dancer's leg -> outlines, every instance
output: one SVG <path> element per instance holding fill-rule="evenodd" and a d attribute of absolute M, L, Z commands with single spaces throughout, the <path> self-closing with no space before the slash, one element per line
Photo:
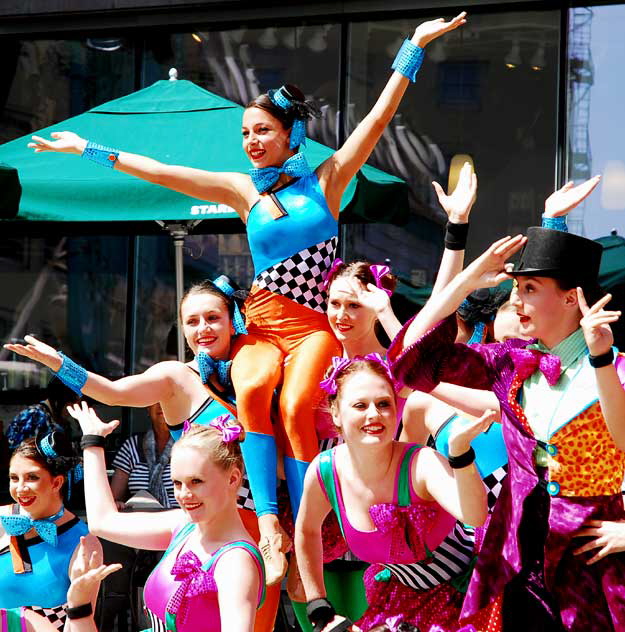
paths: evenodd
<path fill-rule="evenodd" d="M 330 364 L 333 355 L 337 355 L 340 350 L 339 344 L 329 331 L 315 331 L 299 341 L 289 349 L 290 353 L 284 371 L 284 377 L 280 400 L 281 417 L 287 438 L 284 463 L 285 472 L 294 519 L 296 518 L 302 494 L 304 475 L 309 464 L 318 452 L 318 441 L 315 428 L 315 414 L 323 394 L 319 386 L 326 369 Z"/>

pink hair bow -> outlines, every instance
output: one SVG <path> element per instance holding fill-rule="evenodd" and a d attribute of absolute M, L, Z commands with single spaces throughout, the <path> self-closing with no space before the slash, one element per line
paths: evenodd
<path fill-rule="evenodd" d="M 344 263 L 343 260 L 337 257 L 334 260 L 326 274 L 322 287 L 323 290 L 327 290 L 330 284 L 337 269 Z"/>
<path fill-rule="evenodd" d="M 389 289 L 382 286 L 381 281 L 383 277 L 390 273 L 390 269 L 389 266 L 380 264 L 372 264 L 369 268 L 375 280 L 375 285 L 380 289 L 386 292 L 389 297 L 393 295 L 393 291 Z"/>
<path fill-rule="evenodd" d="M 389 364 L 379 353 L 376 352 L 374 353 L 365 354 L 364 359 L 376 362 L 382 365 L 386 372 L 395 390 L 398 390 L 398 383 L 393 376 Z"/>
<path fill-rule="evenodd" d="M 337 392 L 337 387 L 336 378 L 338 374 L 342 372 L 345 368 L 351 364 L 352 360 L 344 357 L 334 356 L 332 359 L 332 370 L 329 376 L 320 382 L 320 387 L 330 395 L 335 395 Z"/>
<path fill-rule="evenodd" d="M 223 414 L 212 420 L 209 425 L 221 431 L 222 433 L 224 443 L 229 443 L 238 439 L 241 433 L 242 428 L 238 425 L 228 425 L 231 419 L 230 414 Z"/>
<path fill-rule="evenodd" d="M 187 420 L 185 420 L 183 424 L 183 427 L 182 434 L 185 434 L 189 432 L 193 425 L 191 421 Z"/>

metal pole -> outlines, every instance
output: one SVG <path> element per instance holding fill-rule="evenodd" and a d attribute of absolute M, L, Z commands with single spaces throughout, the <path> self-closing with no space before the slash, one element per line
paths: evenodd
<path fill-rule="evenodd" d="M 177 317 L 178 321 L 177 332 L 177 353 L 179 362 L 184 362 L 185 358 L 185 343 L 180 320 L 178 307 L 181 303 L 184 289 L 183 249 L 184 243 L 184 239 L 187 233 L 186 229 L 172 230 L 175 259 L 175 275 L 176 295 Z"/>

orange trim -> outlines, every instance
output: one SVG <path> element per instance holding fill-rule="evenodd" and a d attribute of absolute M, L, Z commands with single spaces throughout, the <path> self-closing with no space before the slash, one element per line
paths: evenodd
<path fill-rule="evenodd" d="M 13 566 L 13 570 L 15 574 L 23 574 L 26 572 L 23 559 L 21 554 L 16 536 L 10 536 L 9 549 Z"/>

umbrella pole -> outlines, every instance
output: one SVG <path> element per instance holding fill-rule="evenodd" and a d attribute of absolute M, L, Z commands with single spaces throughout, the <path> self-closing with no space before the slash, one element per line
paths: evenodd
<path fill-rule="evenodd" d="M 181 230 L 171 230 L 173 240 L 175 259 L 175 274 L 176 296 L 176 307 L 181 304 L 184 288 L 183 251 L 184 243 L 184 239 L 188 232 L 185 226 L 181 226 Z M 185 361 L 185 343 L 179 315 L 179 308 L 176 309 L 178 321 L 177 332 L 177 351 L 178 359 L 181 363 Z"/>

